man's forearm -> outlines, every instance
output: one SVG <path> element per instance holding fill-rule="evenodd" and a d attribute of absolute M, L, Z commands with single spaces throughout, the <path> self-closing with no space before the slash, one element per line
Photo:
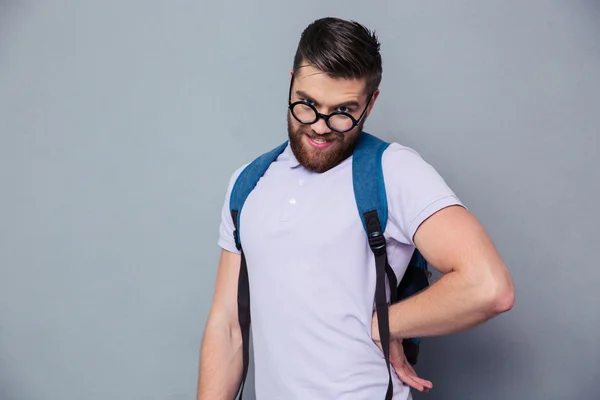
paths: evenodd
<path fill-rule="evenodd" d="M 497 282 L 486 284 L 466 278 L 457 272 L 450 272 L 419 294 L 393 305 L 389 308 L 390 332 L 392 337 L 405 338 L 436 336 L 460 332 L 471 328 L 511 308 L 513 303 L 512 290 L 509 290 L 510 283 L 506 284 Z"/>
<path fill-rule="evenodd" d="M 234 400 L 241 381 L 242 367 L 242 339 L 240 329 L 217 327 L 209 323 L 204 334 L 200 359 L 200 363 L 198 385 L 198 400 Z"/>

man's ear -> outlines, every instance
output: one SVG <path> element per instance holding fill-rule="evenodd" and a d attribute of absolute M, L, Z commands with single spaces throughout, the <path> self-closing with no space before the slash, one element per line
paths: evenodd
<path fill-rule="evenodd" d="M 377 89 L 373 94 L 366 113 L 367 117 L 370 114 L 380 93 L 380 89 Z"/>

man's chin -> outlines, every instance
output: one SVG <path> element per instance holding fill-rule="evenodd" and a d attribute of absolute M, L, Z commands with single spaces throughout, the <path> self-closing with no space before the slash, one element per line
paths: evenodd
<path fill-rule="evenodd" d="M 321 149 L 312 146 L 306 143 L 302 143 L 302 150 L 298 161 L 306 168 L 314 172 L 320 173 L 325 172 L 339 164 L 342 160 L 342 156 L 336 149 L 339 145 L 339 143 L 332 143 L 329 147 Z"/>
<path fill-rule="evenodd" d="M 309 170 L 318 173 L 326 172 L 339 164 L 351 154 L 355 143 L 346 144 L 345 141 L 351 139 L 347 137 L 338 138 L 333 135 L 328 135 L 329 142 L 325 144 L 313 141 L 308 134 L 299 132 L 294 133 L 290 130 L 288 130 L 290 141 L 290 145 L 299 163 Z"/>

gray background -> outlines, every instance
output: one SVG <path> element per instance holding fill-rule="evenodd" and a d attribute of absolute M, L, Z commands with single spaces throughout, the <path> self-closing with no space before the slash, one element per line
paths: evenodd
<path fill-rule="evenodd" d="M 598 248 L 600 228 L 597 204 L 600 188 L 600 4 L 596 1 L 391 1 L 296 2 L 88 1 L 0 1 L 0 400 L 192 399 L 195 395 L 199 346 L 212 292 L 219 252 L 216 243 L 220 209 L 229 174 L 238 166 L 285 139 L 285 109 L 290 66 L 300 32 L 313 19 L 328 15 L 357 19 L 379 32 L 384 60 L 382 91 L 367 130 L 417 149 L 439 171 L 490 232 L 513 275 L 517 292 L 514 310 L 468 333 L 425 340 L 418 372 L 435 383 L 435 390 L 417 399 L 597 399 L 600 379 L 600 317 Z"/>

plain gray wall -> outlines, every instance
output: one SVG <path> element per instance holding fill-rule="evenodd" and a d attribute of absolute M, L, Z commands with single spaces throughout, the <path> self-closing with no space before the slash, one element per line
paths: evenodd
<path fill-rule="evenodd" d="M 379 32 L 384 60 L 383 91 L 368 124 L 368 131 L 417 149 L 439 171 L 490 232 L 513 275 L 517 292 L 514 310 L 468 333 L 424 340 L 418 372 L 435 383 L 434 391 L 417 399 L 599 399 L 600 361 L 600 304 L 598 256 L 600 225 L 597 206 L 600 193 L 600 3 L 592 1 L 406 1 L 280 2 L 124 1 L 66 2 L 2 1 L 0 10 L 0 400 L 192 399 L 195 395 L 199 345 L 212 294 L 219 252 L 216 244 L 220 209 L 229 174 L 238 166 L 285 139 L 285 114 L 290 65 L 300 32 L 313 19 L 329 15 L 357 19 Z"/>

